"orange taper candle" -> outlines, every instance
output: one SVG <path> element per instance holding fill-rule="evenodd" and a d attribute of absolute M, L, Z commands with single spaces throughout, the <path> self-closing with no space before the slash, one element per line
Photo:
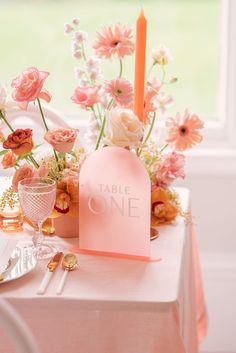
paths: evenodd
<path fill-rule="evenodd" d="M 146 49 L 146 34 L 147 22 L 142 9 L 136 23 L 136 44 L 135 67 L 135 71 L 134 94 L 134 112 L 137 117 L 142 121 L 144 120 L 144 100 L 145 78 L 145 71 Z"/>

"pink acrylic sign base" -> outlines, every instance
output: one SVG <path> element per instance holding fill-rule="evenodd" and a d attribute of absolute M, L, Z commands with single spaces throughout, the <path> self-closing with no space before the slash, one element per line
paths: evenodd
<path fill-rule="evenodd" d="M 125 149 L 117 147 L 106 147 L 95 152 L 88 157 L 80 170 L 79 221 L 79 252 L 83 253 L 131 258 L 136 259 L 150 260 L 150 199 L 151 189 L 149 175 L 139 159 L 135 154 Z"/>
<path fill-rule="evenodd" d="M 116 253 L 105 252 L 89 250 L 83 250 L 78 246 L 74 246 L 68 249 L 70 250 L 67 251 L 74 253 L 92 255 L 110 257 L 114 257 L 122 259 L 129 259 L 147 262 L 158 262 L 162 261 L 162 258 L 156 257 L 146 257 L 138 256 Z"/>

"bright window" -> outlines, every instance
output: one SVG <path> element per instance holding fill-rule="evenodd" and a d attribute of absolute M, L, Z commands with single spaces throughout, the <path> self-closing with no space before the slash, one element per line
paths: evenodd
<path fill-rule="evenodd" d="M 0 82 L 8 82 L 27 66 L 36 66 L 41 69 L 50 71 L 50 76 L 45 87 L 53 94 L 52 106 L 70 115 L 78 113 L 79 109 L 71 102 L 70 98 L 76 85 L 73 68 L 77 65 L 76 60 L 71 57 L 70 48 L 70 39 L 63 34 L 63 24 L 75 17 L 81 18 L 81 28 L 89 32 L 89 42 L 93 39 L 96 31 L 101 25 L 116 22 L 129 23 L 135 28 L 135 21 L 140 9 L 140 2 L 130 0 L 108 0 L 90 1 L 78 0 L 74 1 L 66 0 L 25 1 L 19 0 L 15 1 L 0 1 L 0 33 L 1 53 Z M 168 74 L 179 76 L 179 81 L 176 85 L 168 88 L 175 98 L 175 104 L 171 109 L 170 113 L 178 110 L 183 111 L 186 106 L 207 119 L 218 119 L 218 107 L 220 37 L 220 0 L 145 0 L 143 4 L 148 23 L 148 47 L 149 59 L 151 54 L 151 48 L 164 44 L 171 48 L 175 61 L 168 67 Z M 125 75 L 133 82 L 133 60 L 127 60 L 125 67 Z M 104 75 L 111 77 L 119 63 L 107 63 Z"/>

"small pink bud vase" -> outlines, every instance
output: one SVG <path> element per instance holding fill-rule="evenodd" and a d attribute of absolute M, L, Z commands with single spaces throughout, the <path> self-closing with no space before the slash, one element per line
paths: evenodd
<path fill-rule="evenodd" d="M 125 149 L 118 147 L 106 147 L 95 152 L 88 157 L 81 168 L 80 175 L 80 182 L 79 203 L 80 207 L 79 216 L 79 251 L 86 253 L 94 253 L 105 255 L 131 257 L 148 259 L 150 256 L 150 201 L 151 189 L 149 176 L 145 168 L 137 156 L 133 153 Z"/>

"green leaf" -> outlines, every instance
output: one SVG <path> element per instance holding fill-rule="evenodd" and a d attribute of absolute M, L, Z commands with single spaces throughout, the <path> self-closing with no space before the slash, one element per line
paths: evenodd
<path fill-rule="evenodd" d="M 8 150 L 3 150 L 1 151 L 0 152 L 0 156 L 2 156 L 8 153 L 10 151 Z"/>
<path fill-rule="evenodd" d="M 33 151 L 34 150 L 38 148 L 44 144 L 42 143 L 43 144 L 39 144 L 33 147 Z"/>

